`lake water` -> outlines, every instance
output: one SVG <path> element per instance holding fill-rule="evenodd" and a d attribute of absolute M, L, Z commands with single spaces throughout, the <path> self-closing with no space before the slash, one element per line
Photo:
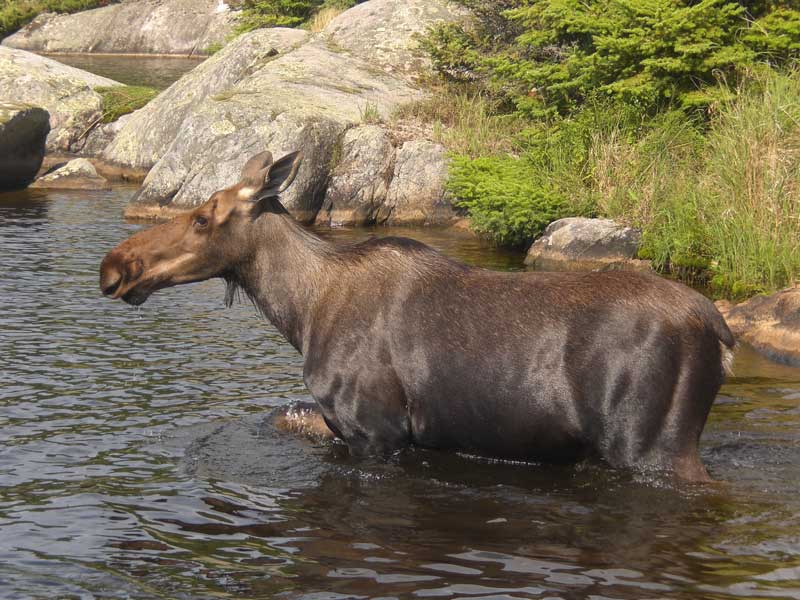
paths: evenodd
<path fill-rule="evenodd" d="M 97 288 L 98 264 L 105 252 L 140 226 L 123 222 L 120 211 L 134 190 L 120 187 L 111 192 L 49 193 L 31 191 L 0 195 L 0 361 L 0 598 L 137 599 L 303 598 L 310 600 L 360 598 L 464 598 L 485 599 L 800 598 L 800 371 L 765 361 L 744 348 L 738 355 L 733 376 L 718 398 L 702 441 L 702 456 L 720 485 L 677 487 L 593 465 L 559 466 L 503 464 L 432 452 L 409 451 L 387 462 L 353 461 L 336 445 L 318 445 L 273 431 L 266 417 L 273 409 L 309 399 L 301 379 L 302 358 L 246 303 L 223 309 L 223 284 L 210 282 L 158 292 L 139 310 L 103 299 Z M 451 255 L 498 268 L 520 268 L 521 256 L 494 252 L 467 238 L 423 230 L 403 230 L 435 244 Z M 354 238 L 367 232 L 334 231 L 330 236 Z"/>
<path fill-rule="evenodd" d="M 202 62 L 206 57 L 190 58 L 184 57 L 75 54 L 73 55 L 47 55 L 52 59 L 120 82 L 127 85 L 137 85 L 154 87 L 158 89 L 165 89 L 184 74 Z"/>

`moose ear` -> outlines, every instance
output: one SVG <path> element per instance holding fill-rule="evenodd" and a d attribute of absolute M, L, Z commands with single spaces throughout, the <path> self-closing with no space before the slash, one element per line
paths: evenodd
<path fill-rule="evenodd" d="M 283 157 L 271 165 L 268 172 L 264 187 L 253 198 L 264 198 L 277 196 L 281 192 L 288 188 L 294 180 L 303 158 L 301 152 L 293 152 Z"/>
<path fill-rule="evenodd" d="M 265 184 L 266 176 L 273 162 L 272 154 L 267 150 L 256 155 L 249 159 L 243 168 L 241 178 L 241 183 L 243 187 L 249 189 L 251 193 L 255 193 L 262 189 Z"/>

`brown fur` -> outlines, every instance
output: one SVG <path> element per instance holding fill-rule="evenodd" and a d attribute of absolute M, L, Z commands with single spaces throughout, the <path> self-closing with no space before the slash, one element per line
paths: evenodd
<path fill-rule="evenodd" d="M 106 295 L 139 305 L 156 289 L 220 276 L 228 282 L 228 301 L 239 288 L 306 359 L 304 379 L 319 408 L 320 417 L 281 421 L 287 429 L 323 433 L 322 423 L 347 444 L 353 454 L 388 454 L 411 444 L 521 460 L 573 461 L 595 456 L 614 466 L 668 470 L 687 480 L 706 480 L 708 476 L 698 457 L 698 441 L 723 376 L 723 351 L 733 346 L 733 337 L 712 302 L 680 284 L 648 274 L 625 272 L 577 273 L 500 273 L 469 267 L 449 259 L 421 243 L 401 238 L 385 238 L 342 247 L 327 242 L 300 227 L 274 197 L 297 173 L 298 157 L 288 156 L 274 164 L 263 154 L 249 160 L 240 183 L 217 193 L 192 212 L 133 236 L 108 254 L 101 265 L 100 287 Z M 253 197 L 243 198 L 242 189 L 252 189 Z"/>

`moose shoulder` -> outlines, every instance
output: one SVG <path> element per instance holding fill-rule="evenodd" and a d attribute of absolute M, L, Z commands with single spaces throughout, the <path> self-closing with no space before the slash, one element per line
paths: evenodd
<path fill-rule="evenodd" d="M 99 270 L 102 293 L 139 305 L 156 289 L 217 277 L 227 280 L 230 294 L 239 287 L 306 358 L 304 379 L 327 425 L 356 454 L 386 454 L 411 444 L 513 459 L 571 461 L 593 456 L 619 467 L 665 469 L 689 481 L 709 478 L 698 457 L 698 441 L 714 398 L 724 378 L 724 359 L 735 341 L 713 303 L 685 286 L 648 274 L 628 272 L 578 273 L 500 273 L 464 266 L 422 244 L 402 238 L 386 238 L 343 247 L 323 241 L 297 224 L 279 203 L 277 194 L 291 184 L 301 160 L 295 153 L 273 163 L 270 153 L 261 153 L 246 163 L 240 183 L 217 193 L 192 212 L 135 235 L 107 254 Z"/>

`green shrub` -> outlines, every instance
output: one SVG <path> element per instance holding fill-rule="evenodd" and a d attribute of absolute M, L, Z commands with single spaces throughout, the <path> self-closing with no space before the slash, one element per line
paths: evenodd
<path fill-rule="evenodd" d="M 463 156 L 455 156 L 451 162 L 448 188 L 458 200 L 458 204 L 469 211 L 472 228 L 501 244 L 516 246 L 524 245 L 540 233 L 551 221 L 575 213 L 567 198 L 563 197 L 557 187 L 544 180 L 527 160 L 508 157 L 484 157 L 473 159 Z"/>
<path fill-rule="evenodd" d="M 784 63 L 800 57 L 800 11 L 786 8 L 780 8 L 753 22 L 744 38 L 746 43 L 758 52 L 760 56 L 776 63 Z"/>
<path fill-rule="evenodd" d="M 743 8 L 736 3 L 725 0 L 702 0 L 696 3 L 677 0 L 600 0 L 588 1 L 541 0 L 511 11 L 508 18 L 521 24 L 526 31 L 517 38 L 514 54 L 498 57 L 494 62 L 496 77 L 510 80 L 524 92 L 535 89 L 536 93 L 520 93 L 517 102 L 521 110 L 533 113 L 548 109 L 564 112 L 575 108 L 591 94 L 604 94 L 638 106 L 644 111 L 653 111 L 669 105 L 704 106 L 715 98 L 708 90 L 718 91 L 718 87 L 706 88 L 721 75 L 733 76 L 737 69 L 749 65 L 754 53 L 740 42 L 738 32 L 745 25 Z M 526 56 L 519 59 L 519 52 L 524 52 Z"/>
<path fill-rule="evenodd" d="M 791 2 L 718 0 L 497 0 L 481 3 L 476 0 L 459 0 L 478 13 L 471 25 L 446 24 L 433 28 L 423 43 L 438 71 L 446 80 L 475 82 L 514 102 L 520 112 L 529 116 L 564 114 L 579 109 L 588 98 L 601 95 L 627 102 L 650 114 L 666 108 L 705 108 L 730 99 L 722 96 L 729 89 L 715 84 L 722 79 L 735 88 L 740 76 L 758 60 L 766 59 L 782 65 L 800 57 L 800 13 Z"/>
<path fill-rule="evenodd" d="M 95 91 L 101 94 L 103 102 L 102 107 L 103 112 L 102 121 L 106 123 L 115 121 L 122 116 L 132 112 L 144 106 L 159 93 L 159 89 L 143 86 L 114 86 L 110 87 L 96 87 Z"/>
<path fill-rule="evenodd" d="M 45 12 L 72 13 L 104 6 L 114 2 L 114 0 L 0 0 L 0 39 L 12 34 L 32 20 L 39 14 Z"/>

